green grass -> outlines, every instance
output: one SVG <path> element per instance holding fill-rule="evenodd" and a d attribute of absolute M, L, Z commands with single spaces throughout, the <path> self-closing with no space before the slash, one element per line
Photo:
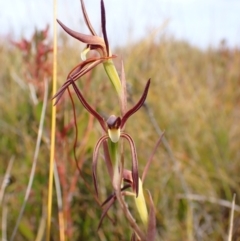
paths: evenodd
<path fill-rule="evenodd" d="M 208 201 L 201 202 L 187 199 L 188 194 L 196 194 L 207 198 L 223 199 L 231 202 L 234 192 L 237 196 L 235 204 L 238 204 L 240 178 L 239 174 L 240 166 L 240 127 L 239 123 L 240 111 L 239 107 L 240 101 L 240 50 L 221 47 L 204 51 L 170 38 L 161 38 L 153 41 L 149 38 L 130 45 L 112 52 L 123 56 L 126 76 L 129 87 L 130 106 L 138 100 L 148 78 L 152 79 L 147 102 L 159 127 L 165 131 L 165 136 L 171 151 L 162 144 L 157 152 L 144 184 L 145 188 L 151 191 L 157 212 L 157 224 L 159 240 L 192 240 L 225 240 L 228 232 L 230 209 Z M 87 189 L 80 177 L 76 176 L 77 171 L 72 152 L 74 137 L 73 125 L 63 136 L 62 131 L 72 120 L 73 115 L 70 101 L 66 93 L 64 97 L 65 101 L 58 106 L 56 160 L 61 171 L 60 180 L 62 187 L 64 206 L 70 209 L 64 210 L 69 222 L 68 234 L 69 240 L 129 240 L 130 232 L 117 206 L 110 210 L 109 215 L 118 221 L 116 225 L 112 225 L 109 219 L 105 219 L 97 236 L 97 227 L 102 211 L 92 196 L 93 186 L 91 175 L 91 159 L 94 146 L 101 133 L 98 123 L 94 123 L 75 97 L 78 120 L 79 146 L 76 150 L 79 160 L 83 167 L 83 174 L 91 189 Z M 23 200 L 29 176 L 36 141 L 41 109 L 41 102 L 36 106 L 32 102 L 24 75 L 27 66 L 21 66 L 21 52 L 2 41 L 0 45 L 0 61 L 2 65 L 0 71 L 1 88 L 0 93 L 0 174 L 2 178 L 12 155 L 16 158 L 11 172 L 17 181 L 7 188 L 8 202 L 7 232 L 10 237 Z M 43 204 L 46 200 L 49 152 L 48 139 L 50 135 L 50 111 L 52 102 L 49 98 L 45 127 L 35 178 L 29 201 L 23 216 L 20 229 L 15 240 L 30 240 L 35 237 L 39 226 Z M 108 117 L 113 109 L 118 113 L 117 100 L 111 92 L 111 84 L 107 81 L 102 67 L 97 67 L 90 76 L 85 77 L 80 85 L 90 102 L 102 113 Z M 129 119 L 125 129 L 133 136 L 138 152 L 140 173 L 141 172 L 158 138 L 156 130 L 152 124 L 144 108 Z M 64 41 L 59 50 L 59 70 L 58 75 L 59 85 L 64 82 L 67 74 L 79 61 L 79 45 L 73 46 Z M 105 180 L 106 168 L 100 159 L 98 171 L 99 182 L 103 184 L 99 194 L 103 201 L 111 191 L 109 180 Z M 56 200 L 54 195 L 53 216 L 53 240 L 58 240 L 58 222 Z M 69 204 L 67 198 L 70 193 L 72 198 Z M 180 199 L 179 194 L 185 195 L 186 199 Z M 239 214 L 235 212 L 235 219 L 239 219 Z M 187 186 L 187 193 L 183 185 Z"/>

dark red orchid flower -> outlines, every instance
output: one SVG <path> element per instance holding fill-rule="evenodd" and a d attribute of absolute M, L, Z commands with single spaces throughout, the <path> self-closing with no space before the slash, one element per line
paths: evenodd
<path fill-rule="evenodd" d="M 67 80 L 57 93 L 53 98 L 57 98 L 55 104 L 57 104 L 60 99 L 65 91 L 69 86 L 72 80 L 75 81 L 80 78 L 85 74 L 101 63 L 112 58 L 117 57 L 110 54 L 109 46 L 108 41 L 106 29 L 106 24 L 105 9 L 103 0 L 101 0 L 101 18 L 103 38 L 97 35 L 95 31 L 92 26 L 87 14 L 83 0 L 81 0 L 81 7 L 85 22 L 88 28 L 91 33 L 91 35 L 80 33 L 70 29 L 66 26 L 59 20 L 57 21 L 60 25 L 69 35 L 78 40 L 82 42 L 87 44 L 86 50 L 96 50 L 100 55 L 100 57 L 95 57 L 87 59 L 80 63 L 72 69 L 68 75 Z"/>
<path fill-rule="evenodd" d="M 96 111 L 90 106 L 81 93 L 79 89 L 73 80 L 71 82 L 76 94 L 77 94 L 78 98 L 87 111 L 93 115 L 97 119 L 101 126 L 103 130 L 106 134 L 101 137 L 98 141 L 96 145 L 94 150 L 92 167 L 93 169 L 93 175 L 95 190 L 98 195 L 97 183 L 96 179 L 96 169 L 98 157 L 99 149 L 101 145 L 105 141 L 110 138 L 112 142 L 117 143 L 120 138 L 124 138 L 129 142 L 131 150 L 132 158 L 132 170 L 133 188 L 138 196 L 138 165 L 137 154 L 135 144 L 133 140 L 129 134 L 123 132 L 124 127 L 128 118 L 134 114 L 135 112 L 139 110 L 144 103 L 147 97 L 148 90 L 150 85 L 150 78 L 146 85 L 142 95 L 140 99 L 137 104 L 124 114 L 122 118 L 112 115 L 105 121 L 103 117 Z"/>

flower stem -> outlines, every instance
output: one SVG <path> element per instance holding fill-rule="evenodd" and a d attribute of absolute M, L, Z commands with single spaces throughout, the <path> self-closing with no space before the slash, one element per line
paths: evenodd
<path fill-rule="evenodd" d="M 112 182 L 114 189 L 117 189 L 117 184 L 118 186 L 120 176 L 119 175 L 119 165 L 118 146 L 118 142 L 116 143 L 112 142 L 110 138 L 108 142 L 109 150 L 112 163 L 113 161 L 114 169 L 113 178 Z"/>

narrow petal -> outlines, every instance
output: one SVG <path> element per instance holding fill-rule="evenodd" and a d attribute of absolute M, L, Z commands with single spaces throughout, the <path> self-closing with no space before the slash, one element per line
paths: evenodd
<path fill-rule="evenodd" d="M 70 77 L 75 81 L 88 72 L 94 68 L 94 67 L 103 62 L 107 59 L 103 57 L 104 58 L 90 58 L 82 62 L 73 68 L 69 74 L 68 73 L 68 78 L 70 78 Z"/>
<path fill-rule="evenodd" d="M 54 105 L 57 105 L 65 91 L 69 86 L 71 84 L 71 80 L 67 80 L 58 91 L 52 98 L 52 99 L 56 99 L 54 103 Z"/>
<path fill-rule="evenodd" d="M 108 202 L 106 206 L 103 210 L 100 220 L 98 226 L 98 231 L 101 226 L 103 221 L 103 220 L 107 214 L 108 211 L 111 207 L 115 201 L 116 199 L 116 195 L 115 197 L 111 197 L 111 198 Z"/>
<path fill-rule="evenodd" d="M 123 128 L 128 118 L 141 108 L 141 107 L 144 103 L 147 97 L 148 91 L 150 84 L 150 79 L 149 79 L 146 85 L 142 96 L 136 105 L 132 108 L 123 116 L 121 124 L 121 128 Z"/>
<path fill-rule="evenodd" d="M 89 112 L 96 118 L 97 118 L 97 119 L 105 132 L 107 132 L 107 128 L 106 127 L 105 122 L 102 116 L 91 107 L 87 102 L 83 96 L 73 80 L 72 81 L 71 83 L 80 101 L 85 108 Z"/>
<path fill-rule="evenodd" d="M 70 35 L 74 38 L 77 39 L 82 42 L 91 45 L 95 45 L 102 49 L 104 52 L 105 47 L 105 43 L 103 39 L 101 37 L 97 36 L 88 35 L 77 32 L 73 30 L 72 30 L 66 26 L 59 20 L 57 20 L 57 21 L 64 30 Z"/>
<path fill-rule="evenodd" d="M 107 60 L 113 58 L 115 58 L 115 56 L 110 56 L 112 57 L 97 57 L 89 58 L 86 60 L 82 62 L 73 68 L 68 75 L 67 79 L 70 78 L 68 79 L 72 78 L 75 81 L 84 75 L 95 67 L 99 64 L 102 63 Z"/>
<path fill-rule="evenodd" d="M 99 222 L 98 229 L 99 229 L 105 216 L 106 216 L 108 211 L 116 200 L 116 194 L 114 193 L 112 194 L 105 200 L 101 206 L 104 207 L 102 206 L 106 205 L 104 209 Z M 128 188 L 132 186 L 128 184 L 129 185 L 125 185 L 122 189 L 121 187 L 121 191 L 123 191 Z"/>
<path fill-rule="evenodd" d="M 105 8 L 103 0 L 101 0 L 101 15 L 102 31 L 104 40 L 107 53 L 107 56 L 109 56 L 109 45 L 107 36 L 106 25 L 106 19 Z"/>
<path fill-rule="evenodd" d="M 112 198 L 116 198 L 116 196 L 115 192 L 109 196 L 102 204 L 101 206 L 103 207 L 103 206 L 109 202 Z M 125 185 L 125 186 L 121 188 L 121 191 L 127 190 L 126 189 L 131 187 L 131 184 L 129 184 Z"/>
<path fill-rule="evenodd" d="M 134 141 L 133 140 L 130 135 L 129 135 L 126 133 L 122 133 L 121 136 L 122 137 L 126 139 L 129 142 L 131 151 L 132 159 L 132 173 L 133 185 L 133 189 L 136 193 L 136 196 L 138 196 L 138 188 L 139 190 L 138 181 L 139 183 L 138 174 L 138 164 L 137 153 Z"/>
<path fill-rule="evenodd" d="M 94 149 L 93 158 L 92 167 L 92 171 L 94 183 L 95 190 L 97 195 L 98 195 L 97 181 L 97 177 L 96 170 L 98 158 L 99 149 L 101 145 L 102 142 L 108 139 L 108 137 L 109 136 L 105 135 L 101 137 L 98 141 Z"/>
<path fill-rule="evenodd" d="M 81 7 L 83 14 L 85 22 L 88 27 L 88 28 L 92 35 L 98 36 L 97 35 L 92 26 L 87 14 L 85 7 L 84 1 L 82 0 L 81 1 Z"/>
<path fill-rule="evenodd" d="M 58 103 L 65 91 L 71 84 L 72 80 L 75 81 L 80 78 L 85 74 L 94 68 L 94 67 L 103 62 L 107 59 L 105 58 L 90 58 L 83 62 L 82 62 L 73 68 L 70 72 L 67 77 L 67 80 L 54 96 L 51 98 L 54 99 L 56 98 L 56 100 L 54 104 L 55 105 Z"/>

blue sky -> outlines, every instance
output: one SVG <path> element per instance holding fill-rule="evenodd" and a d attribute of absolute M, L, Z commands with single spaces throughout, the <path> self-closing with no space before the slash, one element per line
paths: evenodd
<path fill-rule="evenodd" d="M 220 41 L 225 38 L 227 45 L 233 47 L 240 46 L 240 0 L 105 0 L 107 16 L 107 29 L 111 45 L 119 45 L 124 44 L 142 37 L 152 29 L 160 29 L 159 34 L 167 34 L 172 35 L 178 39 L 184 39 L 197 46 L 204 48 L 211 46 L 218 46 Z M 0 0 L 0 36 L 4 37 L 9 34 L 14 38 L 18 38 L 22 35 L 29 37 L 33 31 L 35 27 L 44 28 L 48 22 L 52 25 L 53 19 L 52 14 L 53 2 L 48 0 L 14 0 L 8 1 Z M 58 0 L 58 18 L 69 27 L 78 31 L 87 31 L 84 27 L 79 0 Z M 99 11 L 100 5 L 100 0 L 85 0 L 88 13 L 96 30 L 100 30 L 100 15 Z"/>

